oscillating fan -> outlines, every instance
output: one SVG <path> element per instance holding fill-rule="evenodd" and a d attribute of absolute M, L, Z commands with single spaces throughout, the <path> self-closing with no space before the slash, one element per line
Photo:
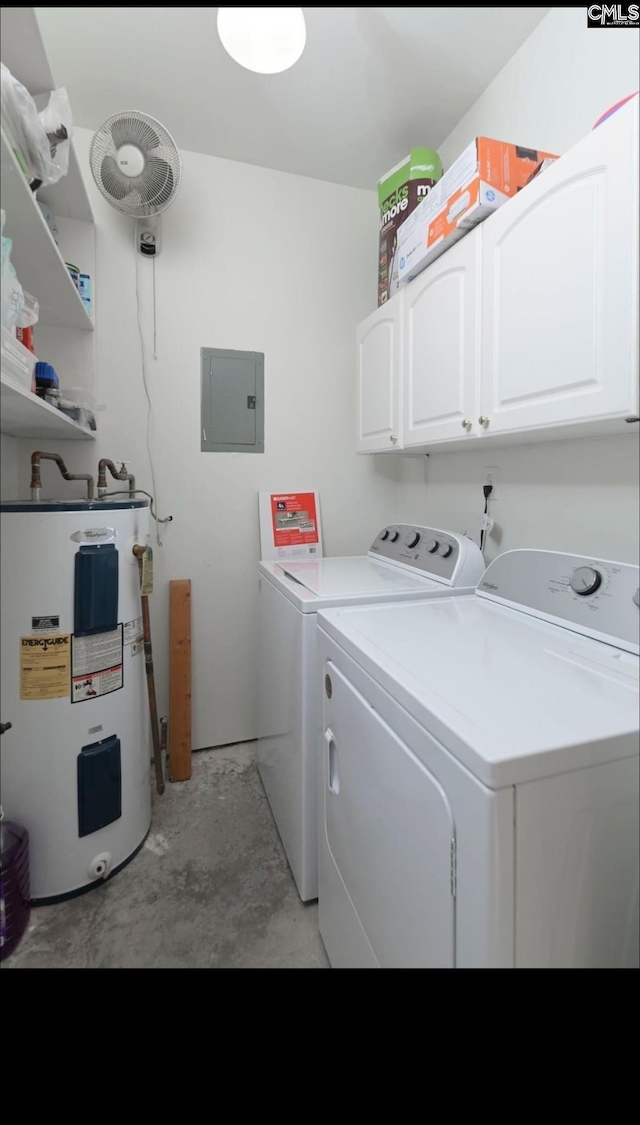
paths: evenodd
<path fill-rule="evenodd" d="M 111 116 L 99 126 L 92 139 L 90 149 L 90 164 L 93 177 L 104 198 L 117 210 L 136 219 L 136 245 L 140 253 L 149 257 L 157 256 L 161 248 L 159 215 L 173 202 L 180 186 L 182 166 L 180 155 L 172 136 L 157 120 L 140 111 L 129 111 Z"/>

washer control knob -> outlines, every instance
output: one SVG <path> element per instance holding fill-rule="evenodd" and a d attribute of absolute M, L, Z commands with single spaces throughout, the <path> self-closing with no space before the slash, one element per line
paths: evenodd
<path fill-rule="evenodd" d="M 439 541 L 436 539 L 432 539 L 427 542 L 426 546 L 426 550 L 430 553 L 435 553 L 438 549 L 439 545 Z"/>
<path fill-rule="evenodd" d="M 602 581 L 602 576 L 595 568 L 588 566 L 577 567 L 573 574 L 570 581 L 571 589 L 577 594 L 581 596 L 587 596 L 596 592 L 601 585 Z"/>
<path fill-rule="evenodd" d="M 635 591 L 635 592 L 633 596 L 633 600 L 634 604 L 638 607 L 640 607 L 640 588 Z"/>
<path fill-rule="evenodd" d="M 383 541 L 386 541 L 389 537 L 390 533 L 388 529 L 386 529 L 380 534 L 379 538 Z"/>
<path fill-rule="evenodd" d="M 393 543 L 397 542 L 399 538 L 399 532 L 397 531 L 393 531 L 390 535 L 390 541 Z"/>
<path fill-rule="evenodd" d="M 444 558 L 448 558 L 452 554 L 453 548 L 450 544 L 442 543 L 438 549 L 438 554 Z"/>
<path fill-rule="evenodd" d="M 420 533 L 416 531 L 412 531 L 406 536 L 404 541 L 406 546 L 411 549 L 417 546 L 421 539 Z"/>

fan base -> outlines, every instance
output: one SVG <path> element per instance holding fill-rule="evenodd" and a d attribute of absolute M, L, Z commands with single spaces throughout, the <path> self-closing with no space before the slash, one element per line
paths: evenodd
<path fill-rule="evenodd" d="M 135 238 L 137 251 L 144 257 L 152 258 L 157 257 L 161 249 L 161 221 L 159 216 L 155 217 L 145 217 L 136 221 Z"/>

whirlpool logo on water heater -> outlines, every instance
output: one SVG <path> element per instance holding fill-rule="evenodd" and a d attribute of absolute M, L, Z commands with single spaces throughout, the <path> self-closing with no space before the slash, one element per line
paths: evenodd
<path fill-rule="evenodd" d="M 74 532 L 70 537 L 72 541 L 83 543 L 87 543 L 106 542 L 112 540 L 116 537 L 116 533 L 115 529 L 107 527 L 95 527 L 88 528 Z"/>

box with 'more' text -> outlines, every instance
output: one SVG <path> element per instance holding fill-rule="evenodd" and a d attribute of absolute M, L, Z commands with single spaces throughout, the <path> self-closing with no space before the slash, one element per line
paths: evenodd
<path fill-rule="evenodd" d="M 378 293 L 378 306 L 382 305 L 398 291 L 399 285 L 397 262 L 397 233 L 402 222 L 428 194 L 443 173 L 439 155 L 431 149 L 416 148 L 403 160 L 378 180 L 379 220 Z"/>

